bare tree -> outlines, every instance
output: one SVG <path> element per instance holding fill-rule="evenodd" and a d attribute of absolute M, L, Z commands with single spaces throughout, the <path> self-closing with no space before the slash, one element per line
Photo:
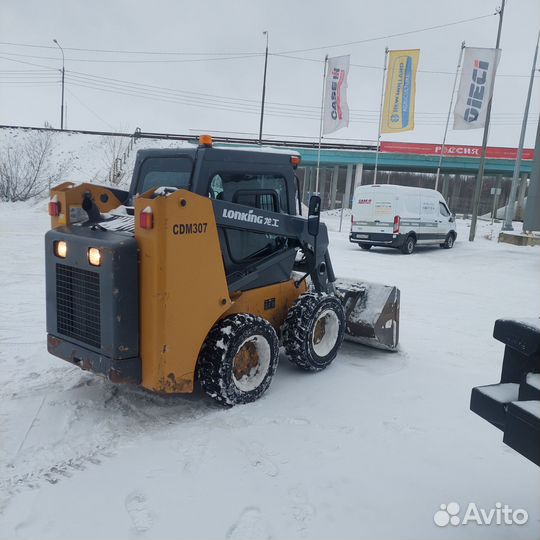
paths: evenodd
<path fill-rule="evenodd" d="M 102 162 L 110 183 L 114 185 L 119 185 L 125 177 L 127 169 L 126 164 L 127 158 L 129 154 L 130 139 L 117 136 L 104 136 L 102 140 L 103 154 Z"/>
<path fill-rule="evenodd" d="M 41 194 L 53 184 L 59 182 L 67 173 L 69 168 L 67 162 L 56 163 L 53 158 L 54 142 L 54 134 L 49 131 L 32 131 L 16 142 L 11 141 L 0 154 L 0 199 L 10 201 L 23 201 Z"/>

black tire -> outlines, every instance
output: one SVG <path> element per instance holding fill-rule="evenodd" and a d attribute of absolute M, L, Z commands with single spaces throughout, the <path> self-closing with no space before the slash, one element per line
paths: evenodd
<path fill-rule="evenodd" d="M 300 296 L 289 311 L 283 326 L 283 345 L 290 361 L 297 366 L 307 371 L 321 371 L 330 365 L 335 358 L 343 340 L 345 328 L 345 317 L 343 308 L 338 298 L 332 295 L 317 293 L 307 293 Z M 327 338 L 325 343 L 323 337 Z"/>
<path fill-rule="evenodd" d="M 415 246 L 416 242 L 414 237 L 412 236 L 408 236 L 405 241 L 401 247 L 401 252 L 408 255 L 413 253 Z"/>
<path fill-rule="evenodd" d="M 279 354 L 279 344 L 276 332 L 269 322 L 262 318 L 247 314 L 235 314 L 220 321 L 211 329 L 200 353 L 197 368 L 198 379 L 205 393 L 222 405 L 227 406 L 252 402 L 260 398 L 270 385 L 278 364 Z"/>
<path fill-rule="evenodd" d="M 372 247 L 372 245 L 370 244 L 361 243 L 359 244 L 361 248 L 361 249 L 366 250 L 370 250 Z"/>
<path fill-rule="evenodd" d="M 440 247 L 447 249 L 451 249 L 453 247 L 455 239 L 454 235 L 452 233 L 448 233 L 448 234 L 445 239 L 445 242 L 440 244 Z"/>

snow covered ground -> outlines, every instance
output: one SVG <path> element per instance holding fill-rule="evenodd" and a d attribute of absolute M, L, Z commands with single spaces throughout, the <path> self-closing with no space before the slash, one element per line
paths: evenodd
<path fill-rule="evenodd" d="M 392 250 L 374 249 L 366 253 L 348 242 L 349 220 L 340 234 L 338 213 L 327 215 L 335 270 L 341 276 L 395 284 L 402 290 L 400 352 L 390 353 L 345 343 L 335 363 L 325 372 L 310 375 L 292 368 L 283 356 L 270 391 L 258 402 L 224 411 L 199 394 L 166 398 L 110 383 L 48 355 L 45 340 L 43 235 L 49 225 L 44 204 L 0 204 L 0 537 L 33 538 L 472 538 L 539 538 L 540 530 L 538 468 L 502 443 L 502 433 L 468 410 L 471 387 L 499 381 L 504 346 L 492 338 L 493 321 L 500 317 L 537 317 L 540 311 L 539 248 L 512 246 L 495 242 L 499 225 L 480 222 L 477 242 L 468 243 L 468 222 L 459 221 L 459 238 L 454 249 L 424 248 L 409 257 Z M 529 512 L 527 525 L 467 525 L 436 527 L 433 514 L 450 501 L 490 509 L 498 502 Z"/>

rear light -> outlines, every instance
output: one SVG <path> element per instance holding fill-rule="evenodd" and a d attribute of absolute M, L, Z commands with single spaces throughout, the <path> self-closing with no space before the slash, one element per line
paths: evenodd
<path fill-rule="evenodd" d="M 398 234 L 400 229 L 400 216 L 395 216 L 394 219 L 393 228 L 393 232 L 394 234 Z"/>
<path fill-rule="evenodd" d="M 140 214 L 139 217 L 139 224 L 142 229 L 152 229 L 153 227 L 153 212 L 151 208 L 152 207 L 147 206 Z"/>
<path fill-rule="evenodd" d="M 60 214 L 60 203 L 58 199 L 57 195 L 54 195 L 50 201 L 48 207 L 48 212 L 51 217 L 58 217 Z"/>

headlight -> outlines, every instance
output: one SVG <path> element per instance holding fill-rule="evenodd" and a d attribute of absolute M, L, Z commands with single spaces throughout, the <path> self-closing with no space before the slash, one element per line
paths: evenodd
<path fill-rule="evenodd" d="M 62 258 L 66 258 L 67 254 L 67 243 L 64 241 L 56 241 L 54 244 L 54 252 L 56 256 Z"/>
<path fill-rule="evenodd" d="M 94 266 L 100 266 L 101 262 L 101 253 L 99 249 L 97 248 L 89 248 L 87 254 L 89 263 Z"/>

